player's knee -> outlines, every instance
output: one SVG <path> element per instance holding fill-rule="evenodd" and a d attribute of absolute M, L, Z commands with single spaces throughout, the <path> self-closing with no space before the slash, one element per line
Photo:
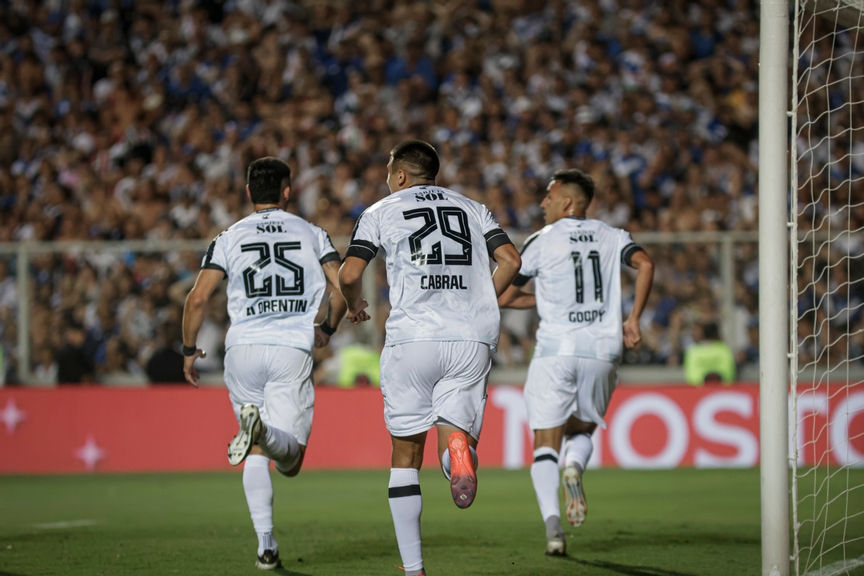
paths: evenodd
<path fill-rule="evenodd" d="M 286 458 L 286 460 L 275 462 L 276 470 L 282 475 L 288 477 L 294 477 L 298 475 L 302 468 L 305 454 L 305 446 L 300 445 L 300 455 L 292 458 Z"/>

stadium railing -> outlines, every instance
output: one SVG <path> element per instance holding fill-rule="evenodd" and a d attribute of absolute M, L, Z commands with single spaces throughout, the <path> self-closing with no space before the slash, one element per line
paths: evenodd
<path fill-rule="evenodd" d="M 17 308 L 16 312 L 18 373 L 19 380 L 24 383 L 33 383 L 31 348 L 31 307 L 34 294 L 31 282 L 33 273 L 32 264 L 41 256 L 62 254 L 77 256 L 99 254 L 112 255 L 116 258 L 126 254 L 160 254 L 167 258 L 175 257 L 179 254 L 198 253 L 198 261 L 209 244 L 209 240 L 131 240 L 127 241 L 76 241 L 0 243 L 0 258 L 10 263 L 10 276 L 14 276 L 17 284 Z M 721 286 L 718 310 L 722 323 L 723 338 L 732 346 L 737 327 L 735 288 L 740 271 L 737 267 L 750 262 L 736 262 L 736 248 L 744 244 L 755 244 L 759 238 L 756 231 L 740 232 L 688 232 L 670 233 L 650 232 L 634 234 L 634 239 L 643 246 L 665 247 L 703 245 L 711 262 L 712 274 L 720 279 Z M 683 371 L 676 366 L 622 366 L 621 377 L 622 382 L 683 382 Z M 495 369 L 491 379 L 499 383 L 524 383 L 526 368 Z M 371 322 L 363 325 L 359 337 L 371 346 L 381 346 L 384 334 Z M 364 284 L 365 296 L 372 310 L 377 309 L 381 294 L 376 282 L 369 281 Z M 758 367 L 746 366 L 738 376 L 741 381 L 758 380 Z M 374 278 L 383 262 L 377 257 L 372 263 L 367 278 Z M 348 242 L 348 238 L 335 238 L 334 243 L 343 253 Z M 520 245 L 524 237 L 516 236 L 513 241 Z"/>

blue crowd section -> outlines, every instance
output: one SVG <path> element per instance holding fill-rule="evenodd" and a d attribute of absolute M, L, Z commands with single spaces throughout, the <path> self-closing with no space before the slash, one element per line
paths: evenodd
<path fill-rule="evenodd" d="M 210 239 L 248 212 L 244 172 L 250 161 L 268 154 L 285 159 L 294 170 L 290 208 L 336 237 L 349 235 L 359 213 L 387 193 L 385 166 L 390 148 L 405 137 L 428 139 L 441 153 L 439 183 L 486 204 L 508 234 L 531 233 L 544 225 L 539 203 L 553 170 L 578 166 L 596 179 L 597 193 L 588 215 L 633 232 L 755 230 L 757 215 L 757 117 L 758 5 L 744 0 L 595 0 L 535 2 L 512 0 L 322 2 L 243 0 L 185 2 L 74 0 L 0 3 L 0 242 L 30 240 Z M 82 255 L 40 257 L 33 260 L 31 347 L 34 373 L 45 382 L 57 379 L 58 365 L 80 365 L 79 377 L 98 380 L 128 373 L 146 379 L 148 365 L 175 346 L 184 291 L 198 270 L 199 256 L 131 254 L 119 259 Z M 645 318 L 645 344 L 625 358 L 626 363 L 677 364 L 706 323 L 721 322 L 717 246 L 676 245 L 650 251 L 658 264 L 657 285 Z M 822 321 L 855 335 L 861 323 L 860 285 L 831 278 L 802 297 L 813 335 Z M 736 359 L 742 364 L 756 361 L 756 246 L 743 244 L 736 247 Z M 832 123 L 861 125 L 848 103 L 862 100 L 860 76 L 815 92 L 807 110 L 815 118 L 830 107 Z M 530 356 L 536 316 L 515 311 L 504 316 L 505 343 L 496 361 L 506 366 L 525 364 Z M 819 20 L 806 62 L 816 67 L 835 54 L 859 50 L 854 35 L 825 33 Z M 0 335 L 8 378 L 14 379 L 17 359 L 14 298 L 0 297 Z M 817 191 L 827 177 L 837 195 L 862 172 L 860 151 L 847 157 L 847 169 L 811 170 Z M 201 336 L 215 352 L 201 369 L 218 371 L 225 313 L 214 304 Z M 801 198 L 811 221 L 831 212 L 832 192 Z M 864 216 L 859 206 L 847 218 L 850 228 L 861 228 Z M 833 257 L 824 254 L 815 260 L 814 279 Z M 9 272 L 0 263 L 0 286 L 9 294 Z M 814 359 L 834 341 L 815 339 Z M 850 357 L 863 342 L 850 338 Z M 831 150 L 813 161 L 830 164 Z M 814 124 L 813 142 L 827 130 Z M 355 340 L 346 330 L 343 346 Z M 383 303 L 387 285 L 379 278 Z"/>

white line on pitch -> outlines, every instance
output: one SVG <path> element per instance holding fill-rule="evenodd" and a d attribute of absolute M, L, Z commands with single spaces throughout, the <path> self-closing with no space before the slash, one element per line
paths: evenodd
<path fill-rule="evenodd" d="M 833 576 L 844 573 L 853 568 L 864 566 L 864 555 L 863 555 L 856 558 L 833 563 L 815 571 L 808 572 L 802 576 Z"/>
<path fill-rule="evenodd" d="M 82 519 L 80 520 L 65 521 L 57 522 L 36 524 L 32 526 L 37 529 L 44 529 L 48 530 L 55 529 L 61 529 L 83 527 L 92 526 L 99 523 L 99 521 L 91 519 Z"/>

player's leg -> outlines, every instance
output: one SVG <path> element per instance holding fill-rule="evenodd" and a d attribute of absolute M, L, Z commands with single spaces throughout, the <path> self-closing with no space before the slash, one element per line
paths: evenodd
<path fill-rule="evenodd" d="M 534 449 L 534 460 L 531 467 L 531 477 L 546 532 L 547 543 L 545 553 L 549 555 L 566 555 L 566 548 L 561 520 L 559 493 L 560 484 L 559 469 L 559 452 L 564 432 L 564 425 L 576 408 L 577 390 L 575 380 L 572 375 L 572 357 L 555 356 L 533 358 L 530 364 L 524 392 L 529 423 L 535 432 Z"/>
<path fill-rule="evenodd" d="M 430 342 L 403 344 L 385 347 L 381 357 L 381 389 L 384 400 L 385 424 L 392 437 L 392 451 L 390 478 L 388 486 L 388 499 L 403 565 L 407 576 L 416 576 L 425 574 L 423 562 L 420 532 L 420 518 L 422 510 L 422 500 L 419 482 L 419 474 L 427 431 L 435 424 L 432 412 L 432 391 L 434 383 L 440 378 L 437 343 Z"/>
<path fill-rule="evenodd" d="M 264 569 L 274 569 L 279 566 L 277 546 L 272 536 L 273 528 L 273 487 L 269 469 L 270 459 L 255 443 L 260 432 L 261 421 L 258 407 L 264 406 L 264 385 L 267 377 L 261 346 L 238 346 L 227 349 L 225 359 L 225 381 L 240 428 L 239 432 L 229 444 L 229 462 L 236 465 L 245 460 L 243 475 L 243 486 L 254 529 L 258 538 L 257 567 Z"/>
<path fill-rule="evenodd" d="M 568 419 L 565 429 L 564 467 L 563 480 L 565 495 L 565 506 L 568 519 L 573 526 L 579 526 L 584 522 L 587 515 L 587 500 L 584 487 L 584 474 L 593 451 L 592 435 L 598 424 L 605 428 L 604 417 L 610 400 L 617 383 L 617 373 L 615 363 L 595 359 L 577 358 L 576 376 L 578 392 L 577 411 Z"/>
<path fill-rule="evenodd" d="M 419 481 L 419 470 L 422 464 L 423 453 L 427 432 L 408 437 L 399 437 L 391 436 L 392 445 L 391 468 L 388 489 L 388 500 L 396 534 L 397 542 L 406 576 L 419 576 L 425 574 L 422 553 L 420 523 L 422 508 L 422 499 Z"/>
<path fill-rule="evenodd" d="M 482 426 L 485 409 L 488 374 L 491 366 L 490 346 L 477 342 L 440 342 L 439 346 L 444 372 L 440 381 L 435 385 L 432 395 L 433 409 L 438 430 L 438 453 L 444 474 L 450 480 L 452 497 L 459 508 L 468 508 L 473 502 L 477 493 L 477 459 L 476 448 Z"/>
<path fill-rule="evenodd" d="M 312 356 L 303 350 L 280 346 L 268 346 L 268 379 L 264 389 L 264 407 L 262 411 L 262 432 L 258 440 L 258 444 L 264 452 L 274 460 L 277 471 L 288 477 L 296 476 L 300 470 L 311 430 L 314 408 L 314 386 L 311 378 L 312 366 Z"/>

